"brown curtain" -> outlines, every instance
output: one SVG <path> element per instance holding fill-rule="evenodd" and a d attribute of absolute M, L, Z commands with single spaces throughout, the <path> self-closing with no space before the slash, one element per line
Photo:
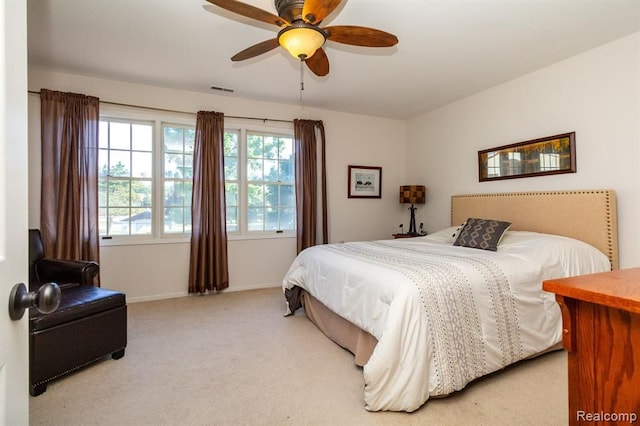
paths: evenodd
<path fill-rule="evenodd" d="M 98 194 L 98 145 L 99 123 L 99 98 L 78 94 L 57 92 L 42 89 L 40 94 L 41 102 L 41 132 L 42 166 L 41 189 L 41 231 L 47 257 L 77 260 L 91 260 L 99 262 Z"/>
<path fill-rule="evenodd" d="M 294 123 L 295 156 L 296 192 L 297 226 L 297 253 L 308 247 L 318 244 L 319 232 L 321 226 L 322 244 L 328 243 L 327 210 L 325 135 L 323 121 L 304 120 L 296 119 Z"/>
<path fill-rule="evenodd" d="M 224 158 L 224 114 L 200 110 L 197 115 L 194 154 L 194 168 L 192 202 L 192 228 L 189 277 L 189 293 L 204 293 L 208 290 L 223 290 L 229 286 L 228 271 L 226 222 Z"/>

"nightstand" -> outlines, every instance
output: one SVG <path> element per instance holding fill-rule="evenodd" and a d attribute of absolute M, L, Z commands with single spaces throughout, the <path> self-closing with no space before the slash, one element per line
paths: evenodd
<path fill-rule="evenodd" d="M 398 233 L 392 235 L 394 239 L 405 238 L 412 238 L 419 237 L 427 235 L 426 233 L 424 234 L 410 234 L 406 233 L 404 234 Z"/>

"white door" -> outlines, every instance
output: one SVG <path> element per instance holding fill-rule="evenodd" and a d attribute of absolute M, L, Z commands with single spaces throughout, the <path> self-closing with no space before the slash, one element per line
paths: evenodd
<path fill-rule="evenodd" d="M 19 321 L 10 320 L 8 312 L 8 298 L 14 283 L 27 282 L 28 271 L 27 240 L 28 236 L 27 173 L 27 58 L 26 35 L 26 2 L 22 0 L 5 0 L 0 3 L 0 426 L 11 425 L 28 425 L 28 313 Z"/>

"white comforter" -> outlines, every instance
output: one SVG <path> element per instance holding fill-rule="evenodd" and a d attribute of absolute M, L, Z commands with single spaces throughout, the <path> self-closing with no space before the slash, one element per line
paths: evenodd
<path fill-rule="evenodd" d="M 300 253 L 291 266 L 283 281 L 284 290 L 298 286 L 306 290 L 334 312 L 376 337 L 379 342 L 364 368 L 364 401 L 367 410 L 415 411 L 431 396 L 445 395 L 465 387 L 470 381 L 545 350 L 561 341 L 561 324 L 560 313 L 553 294 L 542 291 L 541 282 L 546 279 L 610 270 L 609 259 L 595 248 L 573 239 L 529 232 L 506 232 L 497 252 L 451 246 L 451 228 L 429 236 L 416 238 L 326 245 L 311 247 Z"/>

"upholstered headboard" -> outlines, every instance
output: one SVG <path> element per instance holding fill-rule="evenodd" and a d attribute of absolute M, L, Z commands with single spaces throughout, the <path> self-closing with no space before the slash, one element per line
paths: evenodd
<path fill-rule="evenodd" d="M 461 224 L 469 217 L 504 220 L 512 223 L 511 230 L 523 230 L 567 236 L 586 242 L 597 248 L 610 258 L 612 269 L 618 269 L 617 219 L 615 191 L 611 190 L 571 190 L 569 191 L 528 192 L 458 195 L 451 196 L 451 222 L 453 226 Z"/>

